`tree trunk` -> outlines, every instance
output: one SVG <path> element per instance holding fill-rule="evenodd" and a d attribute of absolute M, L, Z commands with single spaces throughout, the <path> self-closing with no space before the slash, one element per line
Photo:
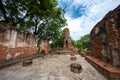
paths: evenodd
<path fill-rule="evenodd" d="M 38 31 L 37 33 L 37 25 L 35 26 L 34 35 L 37 35 Z"/>

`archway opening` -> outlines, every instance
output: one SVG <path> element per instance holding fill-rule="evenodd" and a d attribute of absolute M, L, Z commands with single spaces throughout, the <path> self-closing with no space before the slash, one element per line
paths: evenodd
<path fill-rule="evenodd" d="M 66 48 L 68 48 L 68 40 L 66 40 Z"/>

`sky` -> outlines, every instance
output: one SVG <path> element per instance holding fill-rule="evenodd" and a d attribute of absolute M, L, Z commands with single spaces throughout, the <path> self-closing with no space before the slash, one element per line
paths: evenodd
<path fill-rule="evenodd" d="M 120 0 L 58 0 L 58 5 L 63 8 L 66 11 L 65 16 L 66 20 L 67 18 L 67 22 L 68 26 L 65 27 L 69 28 L 71 37 L 73 38 L 71 39 L 77 40 L 79 39 L 86 34 L 89 34 L 93 27 L 106 15 L 109 11 L 115 9 L 119 4 L 120 6 Z"/>

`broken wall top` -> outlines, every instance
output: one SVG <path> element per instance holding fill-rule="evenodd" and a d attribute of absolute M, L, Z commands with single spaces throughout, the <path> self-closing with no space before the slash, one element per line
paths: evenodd
<path fill-rule="evenodd" d="M 115 18 L 116 21 L 118 22 L 118 24 L 120 24 L 120 18 L 119 15 L 120 15 L 120 5 L 116 8 L 115 9 L 108 12 L 100 22 L 98 22 L 93 29 L 92 29 L 90 33 L 93 33 L 96 27 L 100 27 L 100 26 L 102 27 L 101 25 L 104 24 L 105 25 L 105 21 L 106 21 L 112 18 Z M 116 27 L 120 27 L 120 25 L 117 25 Z M 119 21 L 117 21 L 118 19 Z M 119 18 L 119 19 L 118 18 Z"/>
<path fill-rule="evenodd" d="M 20 33 L 24 33 L 22 34 L 33 36 L 33 34 L 31 32 L 23 30 L 20 30 L 12 26 L 10 26 L 5 23 L 0 23 L 0 29 L 4 31 L 5 30 L 15 30 Z"/>

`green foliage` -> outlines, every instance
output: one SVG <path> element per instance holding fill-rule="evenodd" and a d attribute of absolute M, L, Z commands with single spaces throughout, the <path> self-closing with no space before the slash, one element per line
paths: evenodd
<path fill-rule="evenodd" d="M 55 38 L 56 40 L 59 35 L 60 37 L 61 29 L 61 28 L 65 26 L 66 24 L 66 19 L 64 17 L 65 11 L 61 8 L 57 6 L 57 0 L 0 0 L 0 6 L 1 4 L 0 9 L 1 9 L 0 16 L 1 17 L 0 22 L 5 22 L 10 25 L 15 26 L 18 28 L 22 29 L 27 30 L 33 29 L 34 30 L 34 34 L 40 36 L 38 37 L 42 39 L 46 39 L 50 40 L 55 41 Z"/>
<path fill-rule="evenodd" d="M 81 36 L 80 42 L 82 43 L 82 47 L 85 51 L 86 50 L 90 49 L 90 35 L 88 34 L 86 36 L 85 34 L 82 38 Z"/>
<path fill-rule="evenodd" d="M 56 39 L 50 44 L 51 48 L 62 48 L 63 46 L 63 33 L 62 30 L 59 36 L 56 35 Z"/>
<path fill-rule="evenodd" d="M 73 39 L 73 43 L 74 47 L 75 47 L 79 50 L 89 50 L 90 48 L 90 35 L 88 34 L 86 35 L 84 35 L 84 36 L 79 39 L 81 40 L 74 41 Z"/>
<path fill-rule="evenodd" d="M 57 13 L 60 12 L 63 14 L 64 14 L 64 11 L 60 8 L 56 8 L 58 9 L 54 9 L 52 13 L 49 15 L 52 15 L 48 17 L 45 22 L 44 22 L 40 25 L 38 29 L 38 33 L 40 38 L 50 40 L 55 41 L 55 38 L 56 40 L 58 36 L 62 36 L 60 35 L 62 32 L 61 28 L 65 26 L 66 25 L 66 21 L 64 17 L 65 16 L 61 16 L 61 14 L 58 15 Z M 53 14 L 54 12 L 54 16 Z"/>
<path fill-rule="evenodd" d="M 72 40 L 72 43 L 75 48 L 77 46 L 77 42 L 74 40 Z"/>

